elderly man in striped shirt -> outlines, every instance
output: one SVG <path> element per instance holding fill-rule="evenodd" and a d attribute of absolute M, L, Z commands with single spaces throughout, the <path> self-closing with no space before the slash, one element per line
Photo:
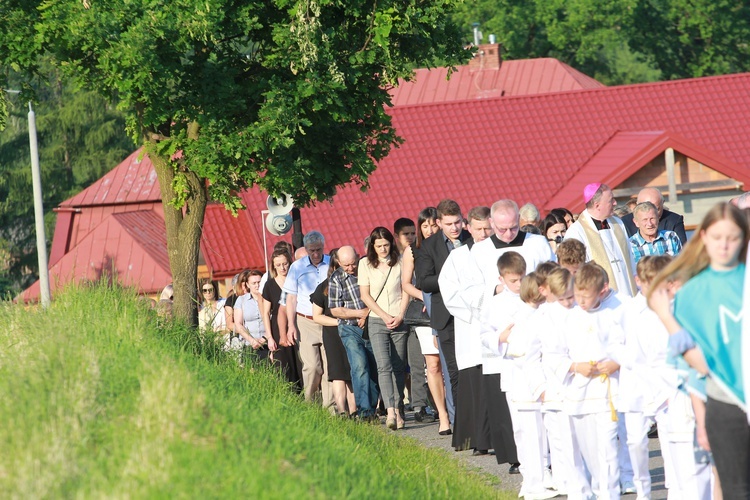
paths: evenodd
<path fill-rule="evenodd" d="M 377 369 L 371 344 L 363 329 L 369 310 L 361 300 L 357 277 L 358 257 L 352 246 L 342 246 L 338 252 L 339 266 L 329 279 L 328 297 L 331 314 L 338 319 L 338 331 L 345 348 L 351 369 L 352 386 L 355 398 L 358 418 L 368 421 L 376 421 L 375 411 L 378 399 Z"/>
<path fill-rule="evenodd" d="M 653 203 L 647 201 L 637 204 L 633 211 L 633 221 L 638 231 L 629 238 L 629 241 L 634 257 L 636 263 L 643 257 L 649 255 L 668 255 L 675 256 L 682 250 L 682 244 L 676 232 L 665 230 L 659 230 L 658 226 L 659 222 L 658 209 Z"/>

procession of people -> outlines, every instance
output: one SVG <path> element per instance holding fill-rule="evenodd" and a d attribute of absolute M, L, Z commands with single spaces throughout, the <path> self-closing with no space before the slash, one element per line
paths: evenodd
<path fill-rule="evenodd" d="M 438 420 L 437 433 L 450 437 L 454 450 L 473 450 L 474 455 L 493 454 L 498 463 L 523 476 L 519 497 L 536 500 L 563 495 L 573 499 L 608 499 L 634 493 L 638 499 L 651 498 L 648 440 L 656 427 L 664 465 L 664 482 L 671 499 L 750 499 L 750 428 L 746 405 L 750 381 L 750 342 L 742 342 L 750 333 L 744 322 L 748 238 L 747 196 L 717 205 L 709 211 L 688 242 L 683 217 L 665 208 L 661 192 L 648 186 L 639 193 L 631 212 L 622 219 L 613 214 L 618 203 L 609 185 L 588 184 L 581 194 L 586 209 L 576 216 L 562 206 L 543 217 L 533 205 L 503 199 L 465 211 L 449 198 L 423 210 L 415 222 L 406 216 L 380 226 L 326 255 L 325 235 L 313 230 L 304 236 L 304 250 L 294 257 L 290 245 L 278 243 L 271 257 L 269 278 L 254 270 L 240 274 L 235 299 L 221 304 L 210 281 L 202 283 L 205 305 L 201 327 L 227 331 L 229 349 L 235 332 L 249 356 L 275 364 L 293 388 L 341 417 L 378 424 L 397 432 L 406 426 L 407 396 L 417 422 Z M 357 250 L 360 237 L 367 236 L 361 255 Z M 228 315 L 217 314 L 220 303 Z"/>

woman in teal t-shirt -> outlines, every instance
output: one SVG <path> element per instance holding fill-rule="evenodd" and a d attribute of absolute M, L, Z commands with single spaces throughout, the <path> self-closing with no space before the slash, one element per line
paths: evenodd
<path fill-rule="evenodd" d="M 689 335 L 688 341 L 682 344 L 685 358 L 697 370 L 710 375 L 706 385 L 707 396 L 705 424 L 709 443 L 719 476 L 724 498 L 750 498 L 750 427 L 748 423 L 746 389 L 743 382 L 742 341 L 743 291 L 748 240 L 748 218 L 739 208 L 727 203 L 721 203 L 714 207 L 705 217 L 697 233 L 676 260 L 657 278 L 654 289 L 658 287 L 659 281 L 674 279 L 685 283 L 675 297 L 674 316 L 652 305 L 673 335 L 670 344 L 678 337 Z M 684 331 L 679 333 L 679 325 L 684 326 Z"/>

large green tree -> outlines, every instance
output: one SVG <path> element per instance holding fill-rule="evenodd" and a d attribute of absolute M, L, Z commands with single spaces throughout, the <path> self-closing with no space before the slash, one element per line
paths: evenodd
<path fill-rule="evenodd" d="M 709 76 L 750 71 L 750 3 L 744 0 L 638 0 L 631 14 L 627 29 L 627 35 L 633 48 L 646 55 L 663 73 L 667 79 Z"/>
<path fill-rule="evenodd" d="M 413 66 L 428 66 L 438 59 L 453 65 L 463 62 L 470 55 L 462 50 L 458 30 L 446 17 L 456 0 L 170 0 L 0 0 L 0 61 L 33 71 L 36 54 L 47 50 L 62 70 L 103 95 L 116 94 L 133 138 L 144 144 L 160 180 L 167 230 L 168 250 L 175 289 L 175 315 L 194 322 L 196 275 L 201 228 L 208 198 L 224 202 L 230 209 L 240 208 L 237 191 L 255 184 L 275 195 L 289 192 L 301 205 L 330 198 L 339 186 L 351 181 L 366 186 L 369 175 L 398 139 L 384 107 L 390 102 L 385 88 L 410 75 Z"/>
<path fill-rule="evenodd" d="M 504 56 L 509 59 L 541 57 L 555 57 L 608 84 L 632 83 L 644 81 L 716 75 L 750 70 L 750 4 L 742 0 L 466 0 L 458 9 L 453 19 L 462 26 L 466 40 L 471 39 L 471 24 L 478 21 L 485 36 L 493 32 L 503 47 Z"/>

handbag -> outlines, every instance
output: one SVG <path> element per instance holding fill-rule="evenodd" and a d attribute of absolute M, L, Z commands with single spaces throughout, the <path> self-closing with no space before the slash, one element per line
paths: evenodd
<path fill-rule="evenodd" d="M 369 340 L 369 333 L 368 329 L 369 323 L 369 313 L 365 320 L 364 324 L 362 328 L 363 332 L 362 336 L 364 340 Z M 392 267 L 389 267 L 389 270 L 386 276 L 383 286 L 378 294 L 375 299 L 376 303 L 385 288 L 388 279 L 392 270 Z"/>
<path fill-rule="evenodd" d="M 425 305 L 423 301 L 418 299 L 412 299 L 408 306 L 404 319 L 404 323 L 410 326 L 417 327 L 426 326 L 430 326 L 430 318 L 426 311 Z"/>

